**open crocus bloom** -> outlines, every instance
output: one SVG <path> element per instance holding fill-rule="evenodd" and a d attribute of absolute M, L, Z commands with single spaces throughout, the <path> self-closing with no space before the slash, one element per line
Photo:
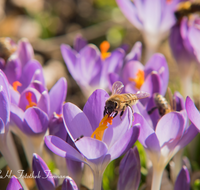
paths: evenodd
<path fill-rule="evenodd" d="M 102 175 L 106 167 L 110 161 L 118 157 L 131 147 L 137 139 L 139 134 L 139 130 L 138 126 L 131 127 L 132 117 L 132 112 L 127 109 L 121 119 L 119 116 L 115 117 L 112 124 L 108 126 L 104 133 L 102 140 L 98 140 L 94 138 L 91 138 L 92 133 L 96 130 L 103 116 L 104 107 L 106 99 L 110 96 L 103 90 L 96 90 L 90 97 L 84 107 L 83 111 L 73 104 L 67 102 L 63 107 L 63 115 L 66 128 L 71 138 L 75 142 L 75 147 L 70 146 L 70 145 L 61 139 L 55 136 L 49 136 L 45 137 L 45 143 L 54 153 L 59 155 L 63 157 L 69 158 L 73 160 L 86 163 L 90 166 L 94 174 L 95 187 L 100 189 L 101 185 L 101 181 Z M 78 138 L 82 136 L 82 138 Z"/>
<path fill-rule="evenodd" d="M 150 47 L 154 49 L 166 35 L 169 29 L 173 26 L 176 21 L 174 14 L 174 11 L 177 5 L 180 0 L 153 0 L 155 1 L 147 0 L 142 1 L 140 0 L 133 0 L 135 1 L 127 0 L 117 0 L 118 5 L 121 10 L 125 16 L 129 19 L 130 22 L 140 30 L 143 32 L 147 47 L 148 46 L 152 46 Z"/>

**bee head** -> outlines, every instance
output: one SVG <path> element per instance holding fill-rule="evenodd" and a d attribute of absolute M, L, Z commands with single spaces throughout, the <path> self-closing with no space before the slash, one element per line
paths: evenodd
<path fill-rule="evenodd" d="M 118 105 L 117 102 L 113 101 L 106 101 L 106 103 L 104 113 L 104 117 L 107 113 L 109 115 L 116 109 Z"/>

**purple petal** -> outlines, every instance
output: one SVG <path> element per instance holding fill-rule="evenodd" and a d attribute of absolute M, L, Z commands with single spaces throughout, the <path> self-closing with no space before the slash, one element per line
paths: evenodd
<path fill-rule="evenodd" d="M 101 141 L 88 137 L 84 137 L 74 143 L 78 149 L 87 159 L 88 160 L 92 161 L 92 160 L 96 162 L 99 158 L 100 160 L 98 161 L 103 161 L 101 160 L 107 152 L 108 150 L 108 146 L 107 148 L 106 144 Z"/>
<path fill-rule="evenodd" d="M 151 71 L 156 71 L 161 78 L 162 84 L 161 92 L 160 94 L 164 95 L 166 91 L 168 85 L 169 75 L 169 71 L 167 62 L 165 58 L 162 54 L 154 54 L 146 64 L 145 67 L 145 74 L 146 76 L 150 74 L 151 73 L 153 72 Z"/>
<path fill-rule="evenodd" d="M 4 88 L 1 90 L 5 91 L 6 95 L 10 101 L 11 96 L 10 98 L 10 94 L 9 83 L 6 76 L 2 70 L 0 70 L 0 85 Z"/>
<path fill-rule="evenodd" d="M 18 56 L 17 58 L 15 54 L 13 55 L 8 59 L 5 71 L 4 71 L 10 84 L 11 84 L 12 86 L 13 82 L 18 81 L 21 76 L 22 68 L 20 60 L 19 61 Z"/>
<path fill-rule="evenodd" d="M 72 139 L 74 140 L 78 138 L 82 135 L 87 136 L 91 136 L 93 130 L 89 121 L 84 112 L 83 112 L 75 105 L 71 103 L 66 103 L 63 107 L 63 119 L 67 130 L 71 138 Z"/>
<path fill-rule="evenodd" d="M 142 27 L 142 24 L 137 15 L 137 10 L 134 4 L 133 3 L 133 2 L 126 0 L 118 0 L 116 1 L 119 7 L 123 13 L 129 20 L 129 21 L 139 29 L 143 28 Z"/>
<path fill-rule="evenodd" d="M 103 117 L 104 108 L 105 104 L 106 101 L 109 96 L 106 91 L 99 89 L 95 91 L 94 91 L 91 96 L 90 96 L 83 109 L 83 111 L 89 120 L 92 127 L 93 131 L 99 126 L 99 124 Z M 97 108 L 95 109 L 90 109 L 92 108 Z"/>
<path fill-rule="evenodd" d="M 110 154 L 111 156 L 111 158 L 109 159 L 113 160 L 117 158 L 123 154 L 131 148 L 138 138 L 140 131 L 139 127 L 138 126 L 134 126 L 128 130 L 125 134 L 120 137 L 119 138 L 109 149 L 107 154 Z"/>
<path fill-rule="evenodd" d="M 138 151 L 136 147 L 134 147 L 129 150 L 123 158 L 120 163 L 119 170 L 119 176 L 117 189 L 120 190 L 128 190 L 132 189 L 133 190 L 137 190 L 139 186 L 141 176 L 140 171 L 141 166 L 140 165 L 140 159 Z"/>
<path fill-rule="evenodd" d="M 178 143 L 179 149 L 183 148 L 187 145 L 195 138 L 199 131 L 198 130 L 192 123 L 186 130 L 181 138 Z"/>
<path fill-rule="evenodd" d="M 87 42 L 82 36 L 78 35 L 74 41 L 74 46 L 73 44 L 74 49 L 78 52 L 82 49 L 87 45 Z"/>
<path fill-rule="evenodd" d="M 61 47 L 61 52 L 66 65 L 70 73 L 75 80 L 78 80 L 80 76 L 80 73 L 75 69 L 76 65 L 76 59 L 77 59 L 76 55 L 77 53 L 73 50 L 72 50 L 70 46 L 62 44 Z"/>
<path fill-rule="evenodd" d="M 183 167 L 179 173 L 178 177 L 177 178 L 175 183 L 174 190 L 190 190 L 190 179 L 189 172 L 185 166 L 183 166 Z"/>
<path fill-rule="evenodd" d="M 132 49 L 131 50 L 129 54 L 128 53 L 125 59 L 125 63 L 126 62 L 137 60 L 135 61 L 140 61 L 142 52 L 142 43 L 140 42 L 136 42 Z"/>
<path fill-rule="evenodd" d="M 6 127 L 2 119 L 0 117 L 0 134 L 5 134 L 6 130 L 5 127 Z"/>
<path fill-rule="evenodd" d="M 136 113 L 134 113 L 134 118 L 133 125 L 139 124 L 141 126 L 140 129 L 140 134 L 138 138 L 138 139 L 143 146 L 151 151 L 160 153 L 160 147 L 158 139 L 154 131 L 144 118 L 140 115 Z"/>
<path fill-rule="evenodd" d="M 0 117 L 3 121 L 5 125 L 7 124 L 10 119 L 10 103 L 5 90 L 3 88 L 5 87 L 1 86 L 0 87 Z"/>
<path fill-rule="evenodd" d="M 35 153 L 33 155 L 32 168 L 34 173 L 34 177 L 35 176 L 41 176 L 37 178 L 37 177 L 35 179 L 37 186 L 39 190 L 47 189 L 51 190 L 55 190 L 55 184 L 52 173 L 51 172 L 46 164 L 40 156 Z"/>
<path fill-rule="evenodd" d="M 49 114 L 50 107 L 49 100 L 49 95 L 47 91 L 44 91 L 41 95 L 41 96 L 37 104 L 38 109 L 39 108 L 46 113 L 47 113 L 48 116 Z"/>
<path fill-rule="evenodd" d="M 32 58 L 33 60 L 34 54 L 34 53 L 33 49 L 31 45 L 26 38 L 24 38 L 20 40 L 18 44 L 18 55 L 20 59 L 22 66 L 23 68 Z"/>
<path fill-rule="evenodd" d="M 24 67 L 22 71 L 22 75 L 21 76 L 20 81 L 22 85 L 22 86 L 18 88 L 18 91 L 21 92 L 27 87 L 28 87 L 32 80 L 34 76 L 35 72 L 36 72 L 40 71 L 42 74 L 42 67 L 40 63 L 38 61 L 34 60 L 30 60 Z M 43 82 L 42 80 L 41 82 Z"/>
<path fill-rule="evenodd" d="M 62 107 L 63 103 L 65 100 L 67 92 L 67 82 L 65 78 L 61 78 L 52 88 L 49 93 L 50 101 L 50 111 L 49 116 L 51 117 L 54 112 L 57 114 L 61 114 L 62 112 Z M 59 90 L 63 89 L 62 90 L 62 91 Z"/>
<path fill-rule="evenodd" d="M 25 111 L 24 118 L 23 126 L 25 133 L 34 134 L 45 133 L 47 129 L 48 125 L 48 117 L 46 113 L 45 113 L 41 110 L 35 107 L 31 107 L 33 108 L 29 108 Z"/>
<path fill-rule="evenodd" d="M 175 100 L 176 104 L 176 110 L 174 111 L 180 111 L 184 109 L 185 109 L 185 103 L 184 99 L 180 93 L 179 92 L 175 92 L 174 95 Z"/>
<path fill-rule="evenodd" d="M 23 190 L 23 188 L 18 180 L 16 176 L 12 176 L 12 178 L 11 178 L 7 187 L 6 190 Z"/>
<path fill-rule="evenodd" d="M 124 67 L 122 75 L 123 77 L 124 85 L 125 85 L 129 83 L 130 83 L 129 77 L 130 78 L 136 78 L 136 75 L 140 69 L 141 70 L 143 71 L 144 70 L 144 66 L 138 61 L 130 61 L 132 62 L 128 62 Z"/>
<path fill-rule="evenodd" d="M 103 138 L 103 142 L 105 142 L 109 148 L 122 136 L 128 131 L 132 124 L 133 116 L 133 114 L 130 108 L 127 108 L 122 117 L 119 116 L 121 115 L 116 116 L 113 120 L 113 121 L 112 125 L 109 125 L 104 134 Z"/>
<path fill-rule="evenodd" d="M 191 97 L 187 97 L 186 100 L 186 101 L 185 105 L 188 116 L 190 120 L 198 129 L 199 131 L 200 129 L 200 114 L 198 110 L 195 106 L 195 105 L 191 99 L 189 98 Z"/>
<path fill-rule="evenodd" d="M 76 184 L 72 178 L 68 177 L 66 177 L 63 182 L 62 186 L 62 190 L 78 190 L 78 188 Z"/>
<path fill-rule="evenodd" d="M 180 113 L 175 112 L 171 112 L 163 116 L 159 121 L 155 130 L 157 136 L 160 143 L 160 147 L 162 147 L 165 143 L 169 143 L 174 141 L 175 140 L 179 139 L 182 136 L 185 124 L 185 121 L 183 117 Z"/>
<path fill-rule="evenodd" d="M 46 136 L 44 140 L 45 142 L 45 143 L 50 150 L 56 154 L 62 157 L 64 157 L 77 161 L 81 162 L 85 162 L 82 156 L 77 150 L 67 143 L 60 138 L 55 136 Z"/>
<path fill-rule="evenodd" d="M 43 91 L 47 91 L 47 89 L 44 85 L 44 84 L 37 80 L 35 80 L 31 82 L 29 86 L 30 87 L 35 89 L 40 93 L 45 92 Z"/>

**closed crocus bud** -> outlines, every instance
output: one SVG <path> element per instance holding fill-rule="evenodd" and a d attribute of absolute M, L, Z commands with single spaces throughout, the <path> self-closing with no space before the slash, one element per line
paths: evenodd
<path fill-rule="evenodd" d="M 138 151 L 136 147 L 133 148 L 129 150 L 121 161 L 120 164 L 119 173 L 118 188 L 116 189 L 121 190 L 128 190 L 132 189 L 133 190 L 137 190 L 140 182 L 140 160 Z"/>
<path fill-rule="evenodd" d="M 50 190 L 55 190 L 55 182 L 52 174 L 48 167 L 41 157 L 35 153 L 34 152 L 33 157 L 32 168 L 33 170 L 36 183 L 39 190 L 47 189 Z"/>
<path fill-rule="evenodd" d="M 18 180 L 16 176 L 12 176 L 12 178 L 11 178 L 7 187 L 6 190 L 23 190 L 23 188 Z"/>
<path fill-rule="evenodd" d="M 181 170 L 182 171 L 180 171 L 175 183 L 174 190 L 189 190 L 190 188 L 190 179 L 189 172 L 186 166 L 183 166 Z"/>
<path fill-rule="evenodd" d="M 72 178 L 68 177 L 67 176 L 63 182 L 62 186 L 62 190 L 78 190 L 78 188 L 76 184 Z"/>

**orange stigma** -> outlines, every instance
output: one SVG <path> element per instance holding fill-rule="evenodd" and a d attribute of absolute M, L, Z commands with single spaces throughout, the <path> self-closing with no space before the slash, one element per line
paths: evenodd
<path fill-rule="evenodd" d="M 106 114 L 100 122 L 99 125 L 93 133 L 92 132 L 91 138 L 94 138 L 95 135 L 97 140 L 102 140 L 105 129 L 109 128 L 108 127 L 107 125 L 109 124 L 112 125 L 112 119 L 114 118 L 107 115 Z"/>
<path fill-rule="evenodd" d="M 26 98 L 29 104 L 26 106 L 26 109 L 28 109 L 28 108 L 38 105 L 34 102 L 32 102 L 32 93 L 31 92 L 27 92 L 26 94 Z"/>
<path fill-rule="evenodd" d="M 136 78 L 131 78 L 130 76 L 129 81 L 135 82 L 135 87 L 138 89 L 140 89 L 143 84 L 145 79 L 144 72 L 144 71 L 139 69 L 136 75 Z"/>
<path fill-rule="evenodd" d="M 17 91 L 18 86 L 22 86 L 22 85 L 19 81 L 15 81 L 15 83 L 14 81 L 12 85 L 14 90 Z"/>
<path fill-rule="evenodd" d="M 101 56 L 102 60 L 104 60 L 108 57 L 109 57 L 111 53 L 109 52 L 108 51 L 110 47 L 110 45 L 108 41 L 103 41 L 100 45 Z"/>
<path fill-rule="evenodd" d="M 55 118 L 61 118 L 63 115 L 62 114 L 58 114 L 55 112 L 53 113 Z"/>

